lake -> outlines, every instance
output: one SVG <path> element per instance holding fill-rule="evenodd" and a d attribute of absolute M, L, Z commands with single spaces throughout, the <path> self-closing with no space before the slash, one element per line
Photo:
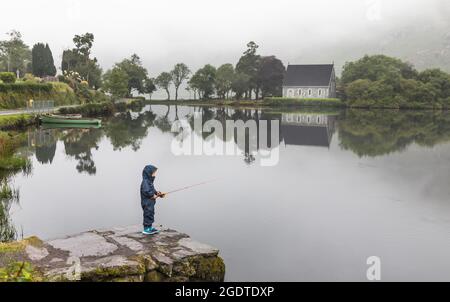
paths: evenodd
<path fill-rule="evenodd" d="M 27 140 L 18 152 L 30 158 L 32 169 L 28 175 L 19 172 L 10 179 L 11 185 L 20 191 L 20 199 L 10 209 L 10 216 L 19 234 L 24 236 L 37 235 L 44 240 L 93 229 L 140 224 L 142 220 L 139 191 L 143 166 L 150 163 L 160 168 L 155 183 L 158 190 L 167 191 L 209 180 L 215 181 L 170 195 L 156 204 L 156 223 L 187 233 L 193 238 L 219 248 L 226 265 L 226 281 L 366 281 L 367 257 L 374 256 L 381 258 L 382 281 L 450 281 L 450 113 L 361 110 L 334 111 L 209 108 L 148 105 L 138 112 L 125 112 L 108 119 L 100 129 L 54 129 L 32 128 L 26 131 Z M 270 148 L 276 150 L 278 159 L 273 165 L 261 165 L 261 150 L 237 143 L 238 153 L 233 155 L 175 155 L 172 148 L 189 140 L 169 131 L 176 120 L 184 120 L 188 125 L 200 113 L 204 122 L 209 120 L 278 121 L 276 139 L 269 138 Z M 246 136 L 249 143 L 253 134 L 258 142 L 267 136 L 258 126 L 258 132 Z M 209 141 L 208 134 L 193 131 L 190 135 L 201 141 Z M 225 139 L 225 145 L 236 145 L 236 140 Z"/>

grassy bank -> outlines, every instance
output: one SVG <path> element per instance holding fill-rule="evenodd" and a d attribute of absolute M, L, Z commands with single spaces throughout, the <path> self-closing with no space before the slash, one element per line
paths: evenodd
<path fill-rule="evenodd" d="M 74 104 L 95 103 L 105 102 L 111 100 L 104 93 L 82 86 L 82 89 L 75 91 L 67 84 L 62 82 L 36 83 L 24 81 L 26 82 L 6 83 L 0 83 L 0 109 L 8 109 L 27 108 L 27 102 L 31 99 L 35 101 L 46 100 L 51 100 L 55 102 L 55 106 L 61 106 Z"/>
<path fill-rule="evenodd" d="M 146 101 L 146 103 L 151 104 L 176 105 L 184 105 L 207 106 L 221 106 L 244 107 L 315 107 L 329 107 L 334 108 L 341 107 L 345 107 L 345 105 L 340 99 L 301 99 L 291 98 L 274 97 L 270 98 L 267 98 L 263 100 L 182 100 L 178 101 L 168 100 L 154 100 Z"/>
<path fill-rule="evenodd" d="M 17 148 L 23 143 L 26 138 L 24 133 L 20 134 L 14 134 L 0 131 L 0 180 L 2 175 L 7 173 L 21 170 L 26 168 L 29 163 L 27 159 L 15 155 Z"/>
<path fill-rule="evenodd" d="M 28 114 L 17 114 L 15 115 L 10 115 L 0 116 L 0 130 L 8 130 L 21 129 L 34 124 L 36 123 L 36 118 L 34 115 Z"/>
<path fill-rule="evenodd" d="M 55 106 L 74 104 L 78 102 L 78 99 L 74 92 L 67 84 L 58 82 L 52 83 L 36 83 L 18 82 L 16 83 L 0 83 L 0 109 L 10 109 L 23 108 L 27 107 L 27 103 L 31 98 L 35 101 L 44 100 L 52 100 L 55 102 Z"/>
<path fill-rule="evenodd" d="M 264 105 L 271 106 L 293 106 L 316 107 L 345 107 L 345 105 L 340 99 L 334 98 L 326 98 L 322 99 L 312 98 L 295 98 L 273 97 L 264 99 Z"/>
<path fill-rule="evenodd" d="M 376 101 L 370 100 L 354 102 L 331 98 L 329 99 L 301 99 L 277 97 L 273 97 L 262 100 L 184 100 L 177 101 L 171 100 L 154 100 L 146 101 L 147 104 L 164 105 L 176 105 L 199 106 L 219 106 L 242 107 L 265 107 L 273 109 L 276 108 L 308 108 L 312 109 L 317 108 L 321 110 L 326 108 L 333 109 L 345 108 L 366 109 L 393 109 L 416 110 L 445 110 L 450 108 L 445 103 L 399 102 L 393 101 L 382 103 Z"/>
<path fill-rule="evenodd" d="M 128 109 L 139 110 L 145 105 L 145 102 L 140 99 L 138 99 L 128 103 L 117 103 L 109 102 L 93 103 L 76 106 L 59 108 L 59 114 L 81 114 L 86 117 L 93 117 L 110 116 L 117 112 L 124 111 Z"/>

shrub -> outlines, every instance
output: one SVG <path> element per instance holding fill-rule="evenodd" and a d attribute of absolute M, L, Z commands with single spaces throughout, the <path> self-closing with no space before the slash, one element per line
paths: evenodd
<path fill-rule="evenodd" d="M 78 106 L 74 107 L 64 107 L 59 109 L 59 113 L 64 114 L 81 114 L 84 116 L 92 117 L 99 116 L 107 116 L 112 115 L 115 111 L 114 105 L 110 102 L 104 102 L 102 103 L 91 103 Z"/>
<path fill-rule="evenodd" d="M 44 84 L 29 82 L 18 82 L 16 83 L 4 83 L 0 84 L 0 92 L 6 93 L 9 92 L 32 93 L 50 93 L 52 90 L 52 85 L 50 84 Z"/>
<path fill-rule="evenodd" d="M 27 81 L 23 82 L 17 82 L 13 84 L 9 83 L 0 83 L 0 108 L 10 109 L 17 108 L 26 107 L 28 99 L 32 99 L 36 101 L 41 100 L 54 100 L 56 106 L 71 104 L 76 103 L 78 100 L 74 92 L 67 84 L 55 82 L 47 83 L 35 83 L 31 81 Z"/>
<path fill-rule="evenodd" d="M 16 75 L 14 73 L 10 72 L 0 72 L 0 80 L 4 83 L 15 83 L 16 79 Z"/>
<path fill-rule="evenodd" d="M 0 116 L 0 130 L 5 130 L 23 128 L 32 124 L 35 123 L 35 117 L 31 115 L 20 114 L 18 115 L 10 115 Z"/>

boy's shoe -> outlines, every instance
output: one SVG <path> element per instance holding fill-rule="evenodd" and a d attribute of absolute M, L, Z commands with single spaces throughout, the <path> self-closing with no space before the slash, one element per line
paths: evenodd
<path fill-rule="evenodd" d="M 159 233 L 160 232 L 156 229 L 152 227 L 147 227 L 146 229 L 145 227 L 142 233 L 146 235 L 151 235 Z"/>

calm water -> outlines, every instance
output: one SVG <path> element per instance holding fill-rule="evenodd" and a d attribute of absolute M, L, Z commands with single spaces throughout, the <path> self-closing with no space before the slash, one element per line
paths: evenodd
<path fill-rule="evenodd" d="M 382 266 L 382 280 L 450 280 L 450 113 L 370 111 L 325 112 L 280 112 L 184 107 L 150 106 L 139 112 L 124 113 L 111 119 L 100 129 L 31 129 L 27 132 L 28 143 L 19 151 L 32 159 L 32 174 L 27 176 L 18 173 L 10 181 L 20 192 L 20 202 L 12 206 L 10 213 L 16 227 L 24 236 L 35 235 L 47 239 L 92 229 L 142 223 L 139 190 L 142 167 L 150 162 L 160 168 L 155 187 L 164 191 L 211 179 L 220 178 L 215 182 L 175 194 L 157 203 L 157 223 L 188 233 L 194 238 L 219 248 L 227 266 L 227 280 L 324 281 L 366 280 L 366 259 L 370 256 L 380 256 Z M 259 157 L 240 145 L 241 154 L 233 156 L 176 156 L 170 151 L 175 135 L 169 131 L 175 119 L 191 118 L 195 111 L 202 111 L 205 119 L 280 120 L 279 140 L 271 143 L 279 150 L 279 163 L 271 167 L 260 166 Z M 208 133 L 195 133 L 204 140 Z"/>

